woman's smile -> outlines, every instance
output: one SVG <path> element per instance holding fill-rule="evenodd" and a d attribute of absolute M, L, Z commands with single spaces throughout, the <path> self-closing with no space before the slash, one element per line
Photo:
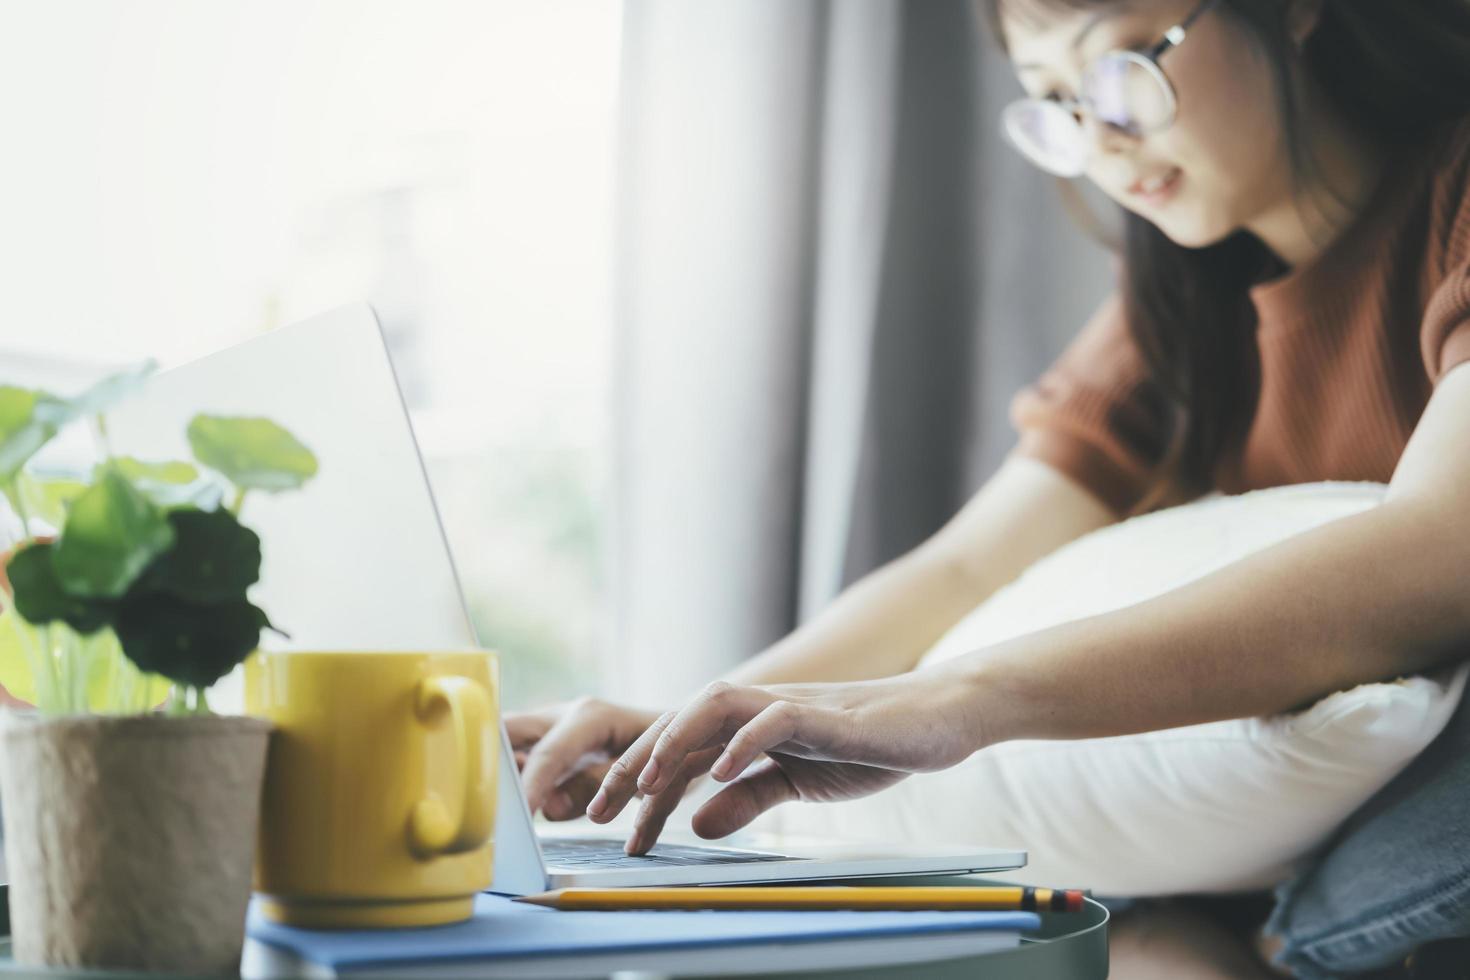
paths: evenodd
<path fill-rule="evenodd" d="M 1127 194 L 1130 199 L 1140 202 L 1151 209 L 1156 209 L 1164 206 L 1174 197 L 1183 181 L 1183 171 L 1175 165 L 1159 172 L 1140 177 L 1127 187 Z"/>

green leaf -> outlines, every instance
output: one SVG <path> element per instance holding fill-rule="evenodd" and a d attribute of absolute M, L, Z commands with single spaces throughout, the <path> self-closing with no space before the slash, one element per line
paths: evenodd
<path fill-rule="evenodd" d="M 53 564 L 62 587 L 73 596 L 93 598 L 115 598 L 122 595 L 151 561 L 172 544 L 174 535 L 164 512 L 115 471 L 108 471 L 71 504 L 64 532 L 57 543 Z"/>
<path fill-rule="evenodd" d="M 141 366 L 107 377 L 72 399 L 63 399 L 42 391 L 0 385 L 0 486 L 11 483 L 23 465 L 68 423 L 77 416 L 99 414 L 142 385 L 155 368 L 154 362 L 150 361 Z"/>
<path fill-rule="evenodd" d="M 186 485 L 201 478 L 198 469 L 188 462 L 176 461 L 146 462 L 130 456 L 115 457 L 108 463 L 100 464 L 98 469 L 109 465 L 113 467 L 127 479 L 134 482 L 148 481 L 173 485 Z"/>
<path fill-rule="evenodd" d="M 317 473 L 318 463 L 313 453 L 286 430 L 268 419 L 198 415 L 189 424 L 187 434 L 193 454 L 200 463 L 222 474 L 240 489 L 276 492 L 298 488 Z"/>
<path fill-rule="evenodd" d="M 21 630 L 32 629 L 20 617 L 12 607 L 6 607 L 0 614 L 0 684 L 13 696 L 34 704 L 36 703 L 36 686 L 31 667 L 23 645 L 27 640 L 21 636 Z"/>
<path fill-rule="evenodd" d="M 53 437 L 67 420 L 64 402 L 45 392 L 10 386 L 0 386 L 0 486 L 12 483 L 24 464 Z"/>
<path fill-rule="evenodd" d="M 29 623 L 41 625 L 59 621 L 64 622 L 81 634 L 92 633 L 108 625 L 116 609 L 116 603 L 110 600 L 75 596 L 66 590 L 58 577 L 55 565 L 56 545 L 48 542 L 28 545 L 11 557 L 6 567 L 12 586 L 16 611 Z"/>
<path fill-rule="evenodd" d="M 54 477 L 42 478 L 23 472 L 17 478 L 18 489 L 28 514 L 57 530 L 64 526 L 68 505 L 87 489 L 88 484 L 75 479 Z"/>
<path fill-rule="evenodd" d="M 204 478 L 195 465 L 180 461 L 148 462 L 131 457 L 120 457 L 98 464 L 94 473 L 94 479 L 106 468 L 113 467 L 156 505 L 167 509 L 179 507 L 195 507 L 202 510 L 211 510 L 218 507 L 223 497 L 223 490 L 216 482 Z"/>
<path fill-rule="evenodd" d="M 179 684 L 206 688 L 228 673 L 257 647 L 261 630 L 270 624 L 262 611 L 244 599 L 218 603 L 197 603 L 162 593 L 150 592 L 130 595 L 120 608 L 114 628 L 128 658 L 142 671 L 159 674 Z"/>
<path fill-rule="evenodd" d="M 259 537 L 227 511 L 175 510 L 167 515 L 174 534 L 174 544 L 154 560 L 134 586 L 135 591 L 155 591 L 202 603 L 243 600 L 249 586 L 258 581 L 261 556 Z"/>
<path fill-rule="evenodd" d="M 66 400 L 66 406 L 69 411 L 69 418 L 101 414 L 126 397 L 142 387 L 148 377 L 157 370 L 156 361 L 149 360 L 138 366 L 121 371 L 99 381 L 78 395 Z"/>

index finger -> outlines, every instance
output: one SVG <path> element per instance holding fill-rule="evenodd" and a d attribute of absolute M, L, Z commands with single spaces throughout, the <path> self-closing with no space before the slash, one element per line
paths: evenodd
<path fill-rule="evenodd" d="M 588 815 L 601 822 L 610 819 L 618 813 L 637 789 L 649 795 L 661 792 L 673 782 L 684 762 L 693 753 L 721 743 L 759 710 L 759 704 L 773 699 L 754 689 L 741 689 L 720 681 L 708 686 L 700 697 L 676 713 L 667 713 L 640 736 L 609 770 L 601 789 L 588 808 Z"/>
<path fill-rule="evenodd" d="M 598 791 L 586 808 L 587 815 L 594 822 L 603 823 L 615 817 L 623 808 L 636 790 L 635 781 L 655 743 L 669 723 L 676 717 L 677 713 L 671 710 L 661 716 L 610 766 Z"/>
<path fill-rule="evenodd" d="M 699 698 L 678 713 L 656 740 L 638 779 L 639 788 L 646 794 L 657 794 L 672 782 L 683 762 L 690 754 L 715 745 L 721 745 L 778 698 L 763 689 L 737 687 L 725 682 L 716 682 L 707 686 Z"/>

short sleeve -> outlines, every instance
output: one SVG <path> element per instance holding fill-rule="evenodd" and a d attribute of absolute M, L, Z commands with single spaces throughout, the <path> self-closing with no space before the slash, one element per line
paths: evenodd
<path fill-rule="evenodd" d="M 1424 316 L 1421 344 L 1425 367 L 1434 385 L 1452 368 L 1470 359 L 1470 122 L 1461 126 L 1450 141 L 1449 159 L 1437 179 L 1433 197 L 1431 223 L 1436 255 L 1435 281 Z"/>
<path fill-rule="evenodd" d="M 1127 515 L 1144 496 L 1167 449 L 1169 424 L 1168 402 L 1157 387 L 1127 327 L 1121 299 L 1114 295 L 1097 311 L 1052 366 L 1035 381 L 1015 394 L 1010 406 L 1010 418 L 1020 437 L 1013 454 L 1046 462 L 1085 487 L 1119 515 Z"/>

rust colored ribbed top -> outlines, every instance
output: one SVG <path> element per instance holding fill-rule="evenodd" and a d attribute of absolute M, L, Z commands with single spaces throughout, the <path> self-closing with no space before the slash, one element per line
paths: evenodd
<path fill-rule="evenodd" d="M 1226 493 L 1321 480 L 1389 480 L 1434 387 L 1450 368 L 1470 358 L 1470 118 L 1443 130 L 1416 151 L 1401 153 L 1360 215 L 1314 262 L 1251 289 L 1258 316 L 1259 383 L 1254 403 L 1237 406 L 1251 418 L 1245 437 L 1216 464 L 1214 486 Z M 1132 510 L 1147 490 L 1168 441 L 1163 400 L 1127 330 L 1120 298 L 1111 296 L 1041 378 L 1019 392 L 1011 403 L 1011 419 L 1021 435 L 1014 453 L 1046 461 L 1085 486 L 1121 515 Z"/>

